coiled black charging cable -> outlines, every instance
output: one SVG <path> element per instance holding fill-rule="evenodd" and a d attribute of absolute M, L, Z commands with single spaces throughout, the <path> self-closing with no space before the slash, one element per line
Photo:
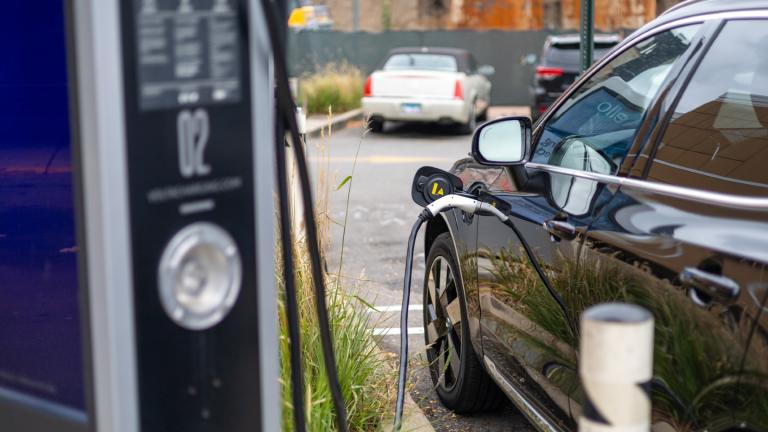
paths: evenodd
<path fill-rule="evenodd" d="M 341 432 L 348 432 L 348 422 L 346 409 L 339 381 L 328 316 L 324 276 L 321 262 L 308 167 L 296 120 L 296 106 L 291 93 L 288 78 L 285 43 L 278 28 L 279 19 L 274 2 L 270 0 L 261 0 L 261 5 L 265 16 L 273 57 L 275 72 L 278 114 L 288 129 L 297 163 L 306 229 L 306 241 L 309 252 L 317 315 L 325 369 L 328 379 L 338 427 Z M 294 420 L 298 432 L 302 432 L 306 429 L 304 417 L 302 387 L 298 386 L 301 381 L 300 350 L 297 355 L 299 363 L 298 368 L 292 372 L 293 386 Z M 286 190 L 281 191 L 281 214 L 287 205 L 287 191 L 285 169 L 285 147 L 282 137 L 276 137 L 276 148 L 278 168 L 278 186 L 283 181 Z M 290 253 L 290 243 L 283 242 L 283 256 Z M 300 349 L 298 340 L 291 342 L 291 350 Z M 290 225 L 281 223 L 281 240 L 286 226 L 290 229 Z M 288 281 L 293 279 L 292 274 L 286 278 L 286 290 L 288 290 Z M 294 324 L 298 325 L 298 310 L 296 309 Z M 294 368 L 294 355 L 292 351 L 291 364 Z M 286 260 L 283 265 L 288 268 Z"/>

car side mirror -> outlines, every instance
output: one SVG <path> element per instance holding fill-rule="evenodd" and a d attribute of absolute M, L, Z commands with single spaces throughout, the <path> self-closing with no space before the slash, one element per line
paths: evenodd
<path fill-rule="evenodd" d="M 506 117 L 483 124 L 475 131 L 472 141 L 472 157 L 478 162 L 485 165 L 498 166 L 520 165 L 526 162 L 530 145 L 532 132 L 531 121 L 528 117 Z"/>
<path fill-rule="evenodd" d="M 477 68 L 477 72 L 482 75 L 488 77 L 489 77 L 495 74 L 495 69 L 493 66 L 489 65 L 482 65 Z"/>

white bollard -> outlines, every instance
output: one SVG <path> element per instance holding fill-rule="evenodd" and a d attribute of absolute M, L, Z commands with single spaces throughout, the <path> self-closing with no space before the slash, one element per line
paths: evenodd
<path fill-rule="evenodd" d="M 301 194 L 298 177 L 297 167 L 293 151 L 287 151 L 287 161 L 289 177 L 289 184 L 291 199 L 290 198 L 291 206 L 292 224 L 296 238 L 300 238 L 304 236 L 305 225 L 302 200 L 300 199 Z M 300 107 L 296 107 L 296 118 L 298 131 L 302 142 L 294 145 L 304 145 L 304 148 L 307 152 L 306 139 L 306 127 L 307 117 L 306 112 Z"/>
<path fill-rule="evenodd" d="M 590 307 L 581 316 L 581 338 L 579 370 L 585 397 L 578 425 L 580 432 L 648 432 L 650 428 L 651 407 L 650 392 L 653 364 L 653 343 L 654 321 L 650 312 L 639 306 L 621 303 L 607 303 Z"/>
<path fill-rule="evenodd" d="M 296 77 L 289 77 L 289 87 L 294 100 L 298 100 L 299 90 L 299 79 Z"/>
<path fill-rule="evenodd" d="M 296 107 L 296 117 L 299 134 L 302 134 L 302 139 L 307 132 L 306 129 L 307 115 L 301 107 Z"/>

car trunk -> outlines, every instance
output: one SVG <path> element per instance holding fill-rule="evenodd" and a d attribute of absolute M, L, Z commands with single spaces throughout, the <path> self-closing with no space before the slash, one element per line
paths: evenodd
<path fill-rule="evenodd" d="M 456 83 L 460 75 L 456 73 L 428 71 L 410 71 L 382 71 L 376 72 L 371 76 L 372 96 L 378 97 L 439 98 L 449 99 L 455 97 Z"/>

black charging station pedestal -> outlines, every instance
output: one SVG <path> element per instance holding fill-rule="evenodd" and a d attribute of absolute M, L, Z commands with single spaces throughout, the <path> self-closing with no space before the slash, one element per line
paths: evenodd
<path fill-rule="evenodd" d="M 10 421 L 0 427 L 5 432 L 40 430 L 117 432 L 276 431 L 281 428 L 276 299 L 274 273 L 273 176 L 274 108 L 269 45 L 259 2 L 244 0 L 66 0 L 72 163 L 74 184 L 83 365 L 84 415 L 60 416 L 35 403 L 15 405 L 0 398 L 0 410 Z"/>

